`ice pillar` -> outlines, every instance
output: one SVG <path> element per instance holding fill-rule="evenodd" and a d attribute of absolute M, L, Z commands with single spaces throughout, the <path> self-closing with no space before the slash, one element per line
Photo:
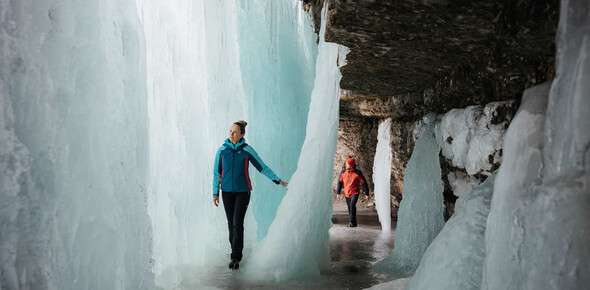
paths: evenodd
<path fill-rule="evenodd" d="M 520 129 L 523 134 L 507 138 L 506 143 L 523 144 L 511 151 L 506 150 L 506 160 L 510 160 L 507 155 L 520 156 L 531 156 L 527 162 L 515 163 L 508 168 L 502 163 L 495 187 L 502 185 L 507 188 L 512 184 L 518 185 L 511 190 L 515 195 L 506 202 L 500 192 L 495 189 L 486 236 L 486 244 L 488 251 L 485 264 L 483 289 L 539 289 L 543 288 L 564 289 L 578 289 L 590 284 L 590 278 L 587 274 L 590 270 L 590 222 L 590 129 L 590 115 L 587 111 L 590 106 L 590 57 L 590 4 L 586 1 L 565 1 L 561 3 L 559 28 L 557 33 L 556 76 L 549 92 L 546 116 L 529 116 L 529 124 L 521 124 Z M 516 205 L 507 204 L 517 196 Z M 502 219 L 502 213 L 509 215 Z"/>
<path fill-rule="evenodd" d="M 322 13 L 322 26 L 316 66 L 316 76 L 312 93 L 307 125 L 307 132 L 297 169 L 291 180 L 287 193 L 279 206 L 277 216 L 271 225 L 267 235 L 254 249 L 247 263 L 245 275 L 251 279 L 280 281 L 308 275 L 319 275 L 320 270 L 329 268 L 329 229 L 331 225 L 332 206 L 331 189 L 333 170 L 333 158 L 337 140 L 340 73 L 337 64 L 342 65 L 346 51 L 336 44 L 325 42 L 323 36 L 325 32 L 326 6 Z"/>
<path fill-rule="evenodd" d="M 530 206 L 530 213 L 525 219 L 524 251 L 522 255 L 522 264 L 524 288 L 531 289 L 551 288 L 560 289 L 579 289 L 590 285 L 590 242 L 590 163 L 590 92 L 590 2 L 581 0 L 569 1 L 565 0 L 561 2 L 560 21 L 557 34 L 556 75 L 550 92 L 546 118 L 543 151 L 542 186 L 530 188 L 536 193 L 536 198 Z"/>
<path fill-rule="evenodd" d="M 483 183 L 474 189 L 464 198 L 457 201 L 463 203 L 445 225 L 439 234 L 426 251 L 414 276 L 407 289 L 479 289 L 482 279 L 483 266 L 485 257 L 485 245 L 484 234 L 492 196 L 496 174 L 494 173 Z"/>
<path fill-rule="evenodd" d="M 375 201 L 377 211 L 382 228 L 383 231 L 391 231 L 391 208 L 390 193 L 391 165 L 392 155 L 390 142 L 391 119 L 386 119 L 379 124 L 378 133 L 378 143 L 374 159 L 373 174 Z"/>
<path fill-rule="evenodd" d="M 316 35 L 313 31 L 309 17 L 302 8 L 303 2 L 298 0 L 240 0 L 238 7 L 238 15 L 240 66 L 245 97 L 247 101 L 248 124 L 247 139 L 249 144 L 253 146 L 264 161 L 281 178 L 288 182 L 296 169 L 299 156 L 304 139 L 308 112 L 315 74 L 315 63 L 317 55 Z M 257 225 L 257 239 L 261 240 L 266 234 L 271 223 L 274 219 L 279 204 L 286 191 L 252 169 L 253 191 L 251 197 L 251 206 Z"/>
<path fill-rule="evenodd" d="M 375 265 L 375 270 L 390 273 L 397 278 L 404 278 L 412 275 L 418 266 L 423 255 L 429 245 L 444 226 L 443 211 L 443 184 L 441 178 L 441 169 L 438 154 L 440 150 L 434 137 L 434 122 L 437 116 L 432 113 L 425 117 L 421 135 L 417 141 L 407 166 L 404 179 L 403 196 L 400 206 L 395 242 L 395 248 L 393 253 Z"/>
<path fill-rule="evenodd" d="M 504 162 L 499 169 L 486 228 L 486 258 L 483 284 L 485 289 L 508 289 L 512 287 L 518 287 L 521 274 L 518 269 L 517 256 L 523 241 L 523 217 L 526 213 L 526 208 L 532 198 L 531 193 L 527 189 L 538 177 L 542 159 L 542 142 L 547 100 L 550 83 L 545 84 L 526 90 L 523 94 L 523 99 L 519 110 L 507 131 L 504 143 Z"/>

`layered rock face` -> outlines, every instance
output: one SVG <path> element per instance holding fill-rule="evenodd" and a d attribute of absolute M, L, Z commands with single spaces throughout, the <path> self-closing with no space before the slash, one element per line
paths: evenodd
<path fill-rule="evenodd" d="M 525 89 L 553 78 L 554 73 L 555 37 L 558 18 L 559 0 L 487 1 L 412 0 L 408 1 L 326 0 L 329 10 L 326 40 L 348 46 L 351 51 L 347 56 L 347 65 L 342 68 L 340 115 L 341 123 L 335 168 L 340 168 L 345 155 L 353 155 L 361 160 L 360 169 L 370 177 L 376 141 L 376 129 L 381 119 L 392 118 L 392 171 L 391 194 L 401 201 L 404 171 L 413 147 L 412 132 L 416 121 L 429 112 L 443 114 L 452 109 L 503 101 L 515 101 L 514 105 L 496 114 L 502 123 L 511 119 Z M 448 206 L 446 215 L 451 215 L 455 197 L 448 192 L 453 190 L 448 181 L 448 172 L 467 173 L 441 156 L 445 186 L 445 202 Z M 303 0 L 309 13 L 316 19 L 324 0 Z M 362 130 L 349 128 L 359 126 Z"/>

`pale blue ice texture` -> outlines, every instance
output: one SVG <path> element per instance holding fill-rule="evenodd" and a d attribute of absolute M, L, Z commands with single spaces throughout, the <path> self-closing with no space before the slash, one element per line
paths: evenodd
<path fill-rule="evenodd" d="M 213 207 L 211 188 L 213 155 L 225 138 L 232 122 L 241 119 L 249 120 L 248 133 L 263 159 L 283 178 L 288 179 L 298 159 L 298 148 L 302 145 L 317 52 L 309 19 L 302 11 L 301 0 L 258 1 L 253 11 L 245 7 L 253 1 L 184 0 L 166 1 L 88 1 L 77 3 L 60 0 L 49 0 L 42 3 L 0 0 L 0 78 L 1 109 L 0 148 L 1 191 L 0 202 L 0 286 L 12 289 L 34 286 L 43 289 L 149 289 L 155 287 L 154 279 L 176 285 L 175 267 L 182 264 L 201 265 L 226 265 L 229 252 L 226 218 L 222 207 Z M 266 34 L 254 36 L 253 31 L 267 31 L 259 26 L 281 28 L 268 35 L 270 49 L 281 53 L 253 52 L 247 43 L 259 41 Z M 256 242 L 256 223 L 250 210 L 246 222 L 246 248 L 252 248 Z M 249 91 L 266 85 L 267 66 L 276 77 L 267 84 L 281 88 L 258 95 Z M 252 99 L 281 108 L 255 121 L 257 114 L 270 108 L 257 106 Z M 260 15 L 262 9 L 267 20 L 242 26 L 249 13 Z M 269 156 L 265 143 L 275 149 L 285 148 L 280 158 Z M 279 100 L 275 96 L 296 87 L 291 94 Z M 251 34 L 252 40 L 239 37 L 240 33 Z M 254 194 L 274 194 L 256 188 Z M 248 63 L 255 57 L 263 64 Z M 171 275 L 158 279 L 167 270 Z"/>
<path fill-rule="evenodd" d="M 467 195 L 461 202 L 463 203 L 448 221 L 442 230 L 426 251 L 414 276 L 409 284 L 408 289 L 446 289 L 450 290 L 471 289 L 478 289 L 481 285 L 485 252 L 485 244 L 484 235 L 494 186 L 495 174 L 493 174 Z"/>
<path fill-rule="evenodd" d="M 278 213 L 269 230 L 267 235 L 254 249 L 244 269 L 244 277 L 255 280 L 282 281 L 304 276 L 319 275 L 320 271 L 330 267 L 329 247 L 329 235 L 328 231 L 331 226 L 332 202 L 333 155 L 336 147 L 339 117 L 340 75 L 338 65 L 342 65 L 348 49 L 324 41 L 325 25 L 327 10 L 324 5 L 316 66 L 316 74 L 308 118 L 307 133 L 298 163 L 298 167 L 289 184 L 289 188 L 278 209 Z"/>
<path fill-rule="evenodd" d="M 226 137 L 231 123 L 240 119 L 247 119 L 246 102 L 242 87 L 239 57 L 236 2 L 227 1 L 155 1 L 139 0 L 138 9 L 145 31 L 147 70 L 148 106 L 150 133 L 150 153 L 149 157 L 150 173 L 148 207 L 153 227 L 153 266 L 158 286 L 168 279 L 160 277 L 163 272 L 174 273 L 174 266 L 183 264 L 202 265 L 207 263 L 218 264 L 224 263 L 229 250 L 225 215 L 222 207 L 213 207 L 211 187 L 213 161 L 216 150 Z M 246 244 L 253 245 L 255 227 L 251 217 L 247 221 Z"/>
<path fill-rule="evenodd" d="M 0 245 L 0 289 L 147 289 L 155 287 L 151 264 L 151 224 L 147 209 L 149 138 L 146 80 L 145 41 L 134 1 L 13 1 L 1 0 L 0 5 Z"/>
<path fill-rule="evenodd" d="M 289 181 L 297 167 L 297 161 L 304 141 L 311 94 L 315 76 L 315 63 L 317 55 L 316 35 L 311 28 L 310 18 L 303 9 L 301 1 L 241 0 L 238 7 L 238 25 L 239 35 L 238 40 L 243 87 L 247 102 L 249 121 L 247 129 L 248 143 L 254 147 L 265 162 L 282 180 Z M 261 240 L 266 234 L 271 223 L 275 217 L 277 208 L 286 191 L 260 174 L 251 174 L 253 183 L 251 206 L 257 224 L 257 239 Z"/>
<path fill-rule="evenodd" d="M 380 122 L 378 129 L 378 141 L 374 159 L 373 172 L 373 177 L 375 201 L 375 207 L 377 211 L 381 225 L 383 231 L 387 232 L 391 231 L 391 199 L 390 192 L 391 170 L 392 152 L 390 144 L 391 140 L 391 118 L 390 118 Z"/>
<path fill-rule="evenodd" d="M 409 278 L 402 278 L 398 279 L 388 282 L 375 285 L 369 288 L 366 289 L 368 290 L 403 290 L 407 289 L 408 285 L 411 281 L 411 277 L 407 277 Z"/>
<path fill-rule="evenodd" d="M 280 177 L 288 181 L 295 168 L 304 136 L 310 97 L 314 78 L 317 47 L 309 18 L 303 11 L 301 1 L 155 1 L 139 0 L 139 9 L 146 32 L 148 63 L 148 83 L 150 122 L 150 162 L 151 174 L 149 207 L 154 230 L 154 271 L 159 278 L 157 284 L 172 288 L 183 278 L 177 272 L 176 265 L 226 265 L 230 252 L 226 219 L 222 203 L 218 209 L 213 206 L 211 187 L 213 161 L 216 150 L 227 136 L 231 123 L 241 119 L 248 121 L 246 139 L 257 151 L 266 164 Z M 260 230 L 264 234 L 285 191 L 250 167 L 250 174 L 254 181 L 251 201 L 245 224 L 245 260 L 256 243 L 257 222 L 261 224 Z"/>
<path fill-rule="evenodd" d="M 506 156 L 525 156 L 524 162 L 514 162 L 506 169 L 501 167 L 496 182 L 496 188 L 510 188 L 510 184 L 517 187 L 503 195 L 495 190 L 486 233 L 486 245 L 488 249 L 484 273 L 483 289 L 581 289 L 590 285 L 590 222 L 590 115 L 588 111 L 590 102 L 590 1 L 565 1 L 561 3 L 559 24 L 557 34 L 556 76 L 549 92 L 546 117 L 541 112 L 530 117 L 540 120 L 530 120 L 531 125 L 518 128 L 525 136 L 507 137 L 506 143 L 518 144 L 511 153 L 506 150 Z M 518 204 L 508 204 L 504 199 L 516 200 Z M 545 120 L 544 127 L 532 122 Z M 508 214 L 506 219 L 501 214 Z"/>
<path fill-rule="evenodd" d="M 443 214 L 443 184 L 441 178 L 441 169 L 439 161 L 439 149 L 434 136 L 434 123 L 436 115 L 432 113 L 424 117 L 424 124 L 419 138 L 416 143 L 406 169 L 402 194 L 403 198 L 400 205 L 395 241 L 395 248 L 392 254 L 376 264 L 374 270 L 391 274 L 396 278 L 403 278 L 411 276 L 417 268 L 424 253 L 429 245 L 443 227 L 444 223 Z"/>
<path fill-rule="evenodd" d="M 487 257 L 485 264 L 484 286 L 490 289 L 508 289 L 512 287 L 519 288 L 523 286 L 519 282 L 521 273 L 518 272 L 519 264 L 514 262 L 519 260 L 519 254 L 523 239 L 524 226 L 523 219 L 532 198 L 531 193 L 527 188 L 539 178 L 540 170 L 542 163 L 542 148 L 543 132 L 550 82 L 540 85 L 524 91 L 521 105 L 505 136 L 504 147 L 504 161 L 498 172 L 492 200 L 493 206 L 490 211 L 487 223 L 486 234 Z M 490 278 L 493 276 L 500 276 L 504 279 Z"/>

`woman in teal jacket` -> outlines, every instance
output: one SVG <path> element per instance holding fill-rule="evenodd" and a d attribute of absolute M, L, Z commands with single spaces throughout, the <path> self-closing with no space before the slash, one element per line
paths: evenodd
<path fill-rule="evenodd" d="M 228 221 L 229 237 L 232 251 L 229 266 L 232 269 L 238 269 L 242 257 L 243 243 L 244 219 L 250 198 L 250 193 L 252 189 L 249 173 L 249 164 L 251 163 L 261 173 L 277 184 L 285 187 L 289 184 L 277 177 L 271 169 L 266 166 L 252 147 L 247 144 L 244 138 L 245 132 L 246 122 L 242 120 L 232 124 L 229 133 L 229 137 L 219 149 L 216 154 L 214 165 L 213 180 L 213 201 L 216 207 L 219 202 L 219 189 L 221 188 L 224 207 Z"/>

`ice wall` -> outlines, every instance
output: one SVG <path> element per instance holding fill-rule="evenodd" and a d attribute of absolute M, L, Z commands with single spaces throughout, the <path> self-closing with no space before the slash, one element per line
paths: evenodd
<path fill-rule="evenodd" d="M 504 144 L 504 157 L 505 161 L 500 167 L 494 188 L 493 205 L 490 211 L 486 231 L 487 256 L 485 265 L 484 286 L 492 289 L 518 287 L 523 287 L 519 283 L 522 273 L 518 272 L 519 264 L 513 262 L 519 260 L 518 254 L 523 240 L 523 216 L 527 214 L 527 208 L 533 197 L 528 188 L 539 176 L 542 163 L 542 148 L 543 132 L 550 82 L 524 91 L 520 108 L 507 132 Z M 504 279 L 492 278 L 499 276 Z"/>
<path fill-rule="evenodd" d="M 270 0 L 241 0 L 238 6 L 238 37 L 243 88 L 246 97 L 249 117 L 248 136 L 249 144 L 253 146 L 266 163 L 280 178 L 289 181 L 295 170 L 304 140 L 308 110 L 315 77 L 315 63 L 317 55 L 316 35 L 311 28 L 310 19 L 303 9 L 303 2 L 295 0 L 282 1 Z M 277 208 L 286 191 L 260 174 L 252 174 L 254 191 L 252 197 L 252 208 L 257 226 L 257 237 L 260 241 L 266 234 L 271 223 L 275 217 Z"/>
<path fill-rule="evenodd" d="M 378 133 L 378 141 L 374 159 L 373 172 L 373 177 L 375 200 L 375 205 L 383 231 L 391 231 L 391 209 L 390 190 L 391 168 L 391 162 L 392 158 L 390 141 L 391 119 L 386 119 L 379 124 Z"/>
<path fill-rule="evenodd" d="M 288 180 L 295 168 L 305 133 L 306 120 L 315 69 L 313 65 L 317 51 L 312 27 L 297 0 L 272 1 L 159 1 L 137 0 L 146 35 L 150 129 L 150 162 L 151 174 L 149 207 L 154 227 L 154 268 L 160 286 L 174 288 L 184 279 L 180 265 L 227 265 L 230 250 L 227 238 L 227 223 L 222 205 L 218 209 L 213 206 L 211 192 L 212 168 L 215 152 L 227 136 L 230 124 L 240 119 L 248 120 L 246 139 L 258 152 L 261 157 L 281 178 Z M 272 219 L 285 190 L 261 175 L 251 167 L 250 171 L 254 181 L 250 210 L 246 214 L 245 235 L 246 254 L 256 243 L 257 227 L 264 233 Z"/>
<path fill-rule="evenodd" d="M 316 76 L 312 93 L 307 125 L 307 132 L 296 172 L 291 179 L 287 193 L 279 206 L 277 216 L 269 228 L 268 235 L 255 247 L 244 268 L 244 276 L 250 279 L 259 280 L 282 281 L 302 276 L 319 275 L 320 270 L 328 268 L 330 263 L 329 252 L 329 229 L 331 225 L 332 206 L 331 189 L 333 170 L 333 159 L 337 138 L 339 113 L 339 82 L 341 76 L 337 65 L 342 66 L 347 50 L 332 43 L 326 43 L 323 38 L 327 10 L 325 6 L 322 12 L 322 26 L 316 66 Z"/>
<path fill-rule="evenodd" d="M 201 265 L 205 263 L 221 264 L 229 250 L 226 220 L 223 207 L 215 208 L 212 202 L 211 184 L 212 164 L 216 150 L 227 136 L 230 124 L 240 119 L 247 119 L 247 110 L 240 71 L 237 23 L 238 11 L 236 1 L 157 1 L 137 0 L 138 7 L 145 32 L 146 44 L 148 105 L 150 132 L 150 176 L 148 205 L 154 231 L 153 244 L 154 272 L 158 277 L 165 269 L 181 264 Z M 247 222 L 246 242 L 249 247 L 253 246 L 255 226 L 251 217 Z"/>
<path fill-rule="evenodd" d="M 151 226 L 146 206 L 148 175 L 148 123 L 144 44 L 143 33 L 134 2 L 104 1 L 81 1 L 0 1 L 0 102 L 1 106 L 0 147 L 0 289 L 107 289 L 154 288 L 154 278 L 151 270 Z"/>
<path fill-rule="evenodd" d="M 421 134 L 416 143 L 406 169 L 403 191 L 403 199 L 400 204 L 395 242 L 395 248 L 393 253 L 375 265 L 375 270 L 392 274 L 396 278 L 403 278 L 411 276 L 417 268 L 424 253 L 432 241 L 444 226 L 443 212 L 443 184 L 441 178 L 441 171 L 438 154 L 439 149 L 434 136 L 434 123 L 437 115 L 431 113 L 424 117 L 424 124 L 420 130 Z"/>
<path fill-rule="evenodd" d="M 298 0 L 272 1 L 160 1 L 142 0 L 117 2 L 109 1 L 71 3 L 67 1 L 52 0 L 41 3 L 0 0 L 1 97 L 0 162 L 1 174 L 0 223 L 0 288 L 103 289 L 154 289 L 154 274 L 172 288 L 179 283 L 178 265 L 226 265 L 228 257 L 227 226 L 223 208 L 214 208 L 211 196 L 212 164 L 216 150 L 226 137 L 230 124 L 240 118 L 250 121 L 247 138 L 276 172 L 286 179 L 295 167 L 304 134 L 317 53 L 311 25 Z M 252 248 L 256 242 L 256 220 L 249 210 L 246 223 L 246 247 Z M 273 206 L 254 200 L 261 212 L 273 212 Z M 262 220 L 270 220 L 275 216 L 270 214 Z M 263 39 L 272 39 L 255 47 Z M 161 279 L 163 272 L 172 273 Z"/>
<path fill-rule="evenodd" d="M 590 73 L 590 4 L 586 1 L 565 1 L 561 2 L 560 19 L 557 35 L 556 76 L 550 89 L 544 127 L 534 122 L 531 115 L 530 126 L 515 127 L 526 136 L 531 136 L 524 143 L 522 136 L 507 137 L 506 142 L 518 144 L 511 153 L 515 156 L 531 156 L 527 163 L 516 163 L 505 169 L 503 164 L 496 182 L 496 187 L 509 187 L 512 183 L 519 186 L 503 196 L 495 190 L 486 235 L 486 245 L 489 250 L 486 259 L 483 289 L 509 288 L 536 289 L 548 288 L 559 289 L 581 289 L 590 284 L 590 247 L 590 222 L 590 160 L 590 115 L 586 112 L 590 105 L 589 85 Z M 506 198 L 517 199 L 518 205 L 511 205 L 504 202 Z M 501 219 L 501 213 L 508 213 L 511 219 Z M 502 242 L 508 235 L 512 238 L 510 243 Z M 528 182 L 521 181 L 518 177 L 526 177 Z M 505 176 L 501 178 L 500 173 L 505 170 Z"/>
<path fill-rule="evenodd" d="M 484 182 L 468 194 L 452 217 L 448 221 L 442 230 L 426 251 L 414 276 L 409 284 L 408 289 L 478 289 L 481 285 L 485 252 L 485 245 L 484 234 L 494 188 L 495 173 Z"/>

